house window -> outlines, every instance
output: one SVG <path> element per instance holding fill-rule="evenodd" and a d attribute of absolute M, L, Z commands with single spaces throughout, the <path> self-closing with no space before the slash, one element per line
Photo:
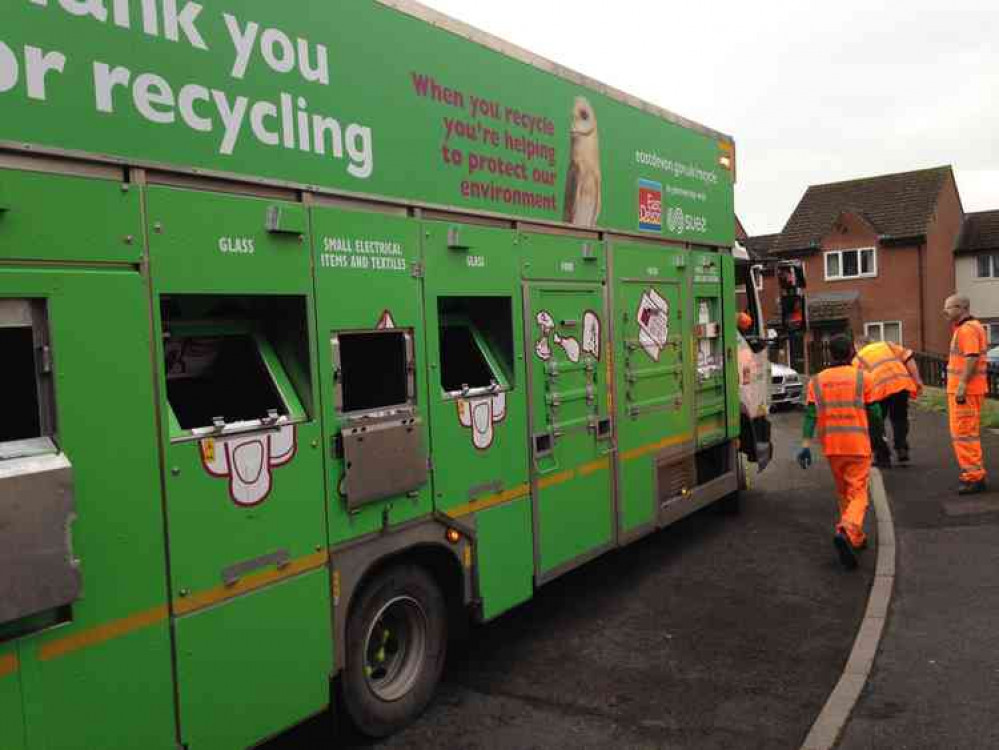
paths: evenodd
<path fill-rule="evenodd" d="M 876 249 L 872 247 L 847 250 L 827 251 L 825 255 L 825 280 L 836 280 L 860 278 L 868 278 L 877 276 Z"/>
<path fill-rule="evenodd" d="M 986 253 L 977 256 L 977 278 L 999 278 L 999 253 Z"/>
<path fill-rule="evenodd" d="M 999 346 L 999 322 L 994 322 L 986 324 L 986 329 L 988 336 L 989 346 Z"/>
<path fill-rule="evenodd" d="M 890 321 L 888 322 L 874 322 L 865 324 L 865 335 L 875 341 L 885 341 L 898 344 L 903 344 L 902 329 L 902 325 L 900 321 Z"/>

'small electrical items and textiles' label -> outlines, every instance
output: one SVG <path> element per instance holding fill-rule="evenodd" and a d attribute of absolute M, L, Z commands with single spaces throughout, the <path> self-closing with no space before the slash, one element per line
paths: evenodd
<path fill-rule="evenodd" d="M 323 250 L 320 254 L 320 267 L 324 269 L 349 269 L 373 272 L 406 272 L 408 268 L 402 245 L 397 242 L 358 238 L 336 237 L 323 237 Z"/>
<path fill-rule="evenodd" d="M 724 246 L 732 244 L 734 231 L 732 143 L 715 133 L 680 125 L 534 67 L 376 1 L 275 3 L 261 0 L 5 0 L 0 17 L 0 143 L 12 148 L 52 149 L 102 155 L 139 163 L 178 167 L 413 202 L 624 231 L 636 230 L 636 185 L 642 232 Z M 366 257 L 373 268 L 393 255 L 359 252 L 333 251 L 330 256 Z M 237 242 L 222 252 L 246 253 Z"/>

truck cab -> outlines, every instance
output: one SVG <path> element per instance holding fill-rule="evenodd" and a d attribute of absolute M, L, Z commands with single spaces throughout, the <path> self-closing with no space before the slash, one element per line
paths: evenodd
<path fill-rule="evenodd" d="M 769 418 L 771 365 L 769 361 L 764 319 L 758 291 L 762 285 L 762 267 L 753 263 L 746 249 L 737 241 L 733 247 L 737 290 L 745 301 L 745 309 L 738 312 L 743 324 L 737 327 L 739 387 L 740 397 L 740 452 L 747 462 L 756 463 L 759 472 L 766 468 L 772 458 L 773 450 Z M 744 476 L 740 475 L 740 483 L 744 485 Z"/>

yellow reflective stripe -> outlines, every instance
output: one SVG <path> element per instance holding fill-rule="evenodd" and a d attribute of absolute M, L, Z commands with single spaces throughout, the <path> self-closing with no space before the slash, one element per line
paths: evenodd
<path fill-rule="evenodd" d="M 484 496 L 447 511 L 448 517 L 457 518 L 487 509 L 527 496 L 530 492 L 530 485 L 523 484 L 509 490 Z M 545 489 L 569 482 L 579 476 L 585 477 L 610 468 L 610 459 L 605 457 L 580 466 L 574 469 L 564 471 L 539 479 L 538 483 L 539 489 Z"/>
<path fill-rule="evenodd" d="M 860 426 L 845 426 L 835 425 L 822 428 L 820 431 L 823 434 L 831 434 L 835 433 L 839 434 L 852 433 L 868 434 L 867 428 Z"/>
<path fill-rule="evenodd" d="M 603 470 L 608 470 L 610 467 L 610 459 L 606 457 L 601 459 L 585 464 L 579 468 L 579 473 L 583 476 L 588 476 Z"/>
<path fill-rule="evenodd" d="M 194 593 L 188 596 L 176 598 L 173 603 L 174 613 L 179 616 L 189 614 L 212 606 L 271 584 L 321 568 L 325 565 L 328 559 L 328 551 L 322 551 L 297 559 L 282 567 L 261 571 L 245 576 L 232 585 L 221 585 L 205 591 Z"/>
<path fill-rule="evenodd" d="M 508 490 L 476 498 L 469 502 L 446 511 L 449 516 L 457 518 L 527 496 L 530 492 L 530 485 L 522 484 Z"/>
<path fill-rule="evenodd" d="M 81 631 L 75 634 L 48 642 L 39 648 L 38 654 L 40 661 L 48 661 L 88 647 L 101 644 L 111 640 L 162 622 L 167 618 L 168 610 L 166 605 L 161 605 L 151 609 Z"/>
<path fill-rule="evenodd" d="M 692 435 L 686 434 L 668 438 L 622 453 L 621 458 L 622 462 L 628 462 L 651 454 L 663 449 L 684 443 L 692 441 Z"/>
<path fill-rule="evenodd" d="M 711 431 L 718 429 L 725 429 L 725 421 L 719 417 L 712 420 L 704 422 L 698 424 L 698 432 Z"/>
<path fill-rule="evenodd" d="M 541 478 L 538 483 L 540 489 L 546 489 L 569 481 L 575 476 L 575 472 L 572 470 L 567 470 L 559 473 Z"/>
<path fill-rule="evenodd" d="M 0 656 L 0 678 L 3 678 L 17 672 L 19 668 L 19 660 L 17 654 L 9 654 Z"/>
<path fill-rule="evenodd" d="M 839 409 L 853 409 L 857 408 L 857 403 L 854 401 L 831 401 L 823 403 L 824 408 L 828 410 Z"/>

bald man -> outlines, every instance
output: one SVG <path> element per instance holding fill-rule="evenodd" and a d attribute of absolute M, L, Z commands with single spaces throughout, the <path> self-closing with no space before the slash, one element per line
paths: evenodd
<path fill-rule="evenodd" d="M 980 438 L 981 410 L 988 390 L 986 370 L 987 335 L 981 323 L 971 315 L 969 298 L 963 295 L 951 295 L 945 302 L 944 313 L 952 325 L 953 333 L 948 364 L 947 388 L 950 428 L 953 446 L 961 471 L 958 493 L 964 495 L 986 492 L 986 475 Z"/>

